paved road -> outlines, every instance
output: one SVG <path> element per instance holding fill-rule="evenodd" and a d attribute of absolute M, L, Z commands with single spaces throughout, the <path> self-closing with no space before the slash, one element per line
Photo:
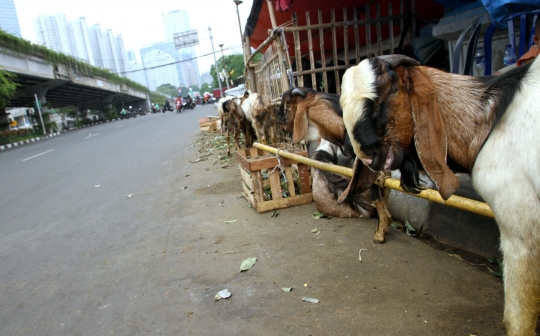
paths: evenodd
<path fill-rule="evenodd" d="M 122 258 L 134 252 L 145 235 L 160 235 L 160 221 L 166 221 L 159 213 L 169 196 L 166 176 L 183 176 L 179 166 L 171 164 L 183 159 L 183 151 L 194 140 L 189 136 L 199 131 L 198 119 L 206 115 L 215 115 L 215 108 L 207 106 L 180 114 L 170 113 L 150 115 L 108 123 L 67 132 L 58 137 L 23 146 L 0 153 L 0 335 L 14 335 L 38 326 L 45 332 L 36 335 L 58 335 L 69 323 L 73 328 L 73 316 L 81 316 L 90 303 L 108 297 L 107 288 L 111 281 L 120 281 L 128 272 Z M 70 333 L 93 334 L 86 330 L 69 329 Z M 107 269 L 112 262 L 115 266 L 113 275 Z M 96 312 L 105 311 L 105 302 Z M 153 218 L 157 224 L 147 222 L 149 217 Z M 147 255 L 141 260 L 141 264 L 151 256 Z M 84 297 L 79 296 L 81 288 L 85 293 Z M 71 316 L 69 321 L 63 318 L 66 314 Z M 71 296 L 71 300 L 60 299 Z"/>

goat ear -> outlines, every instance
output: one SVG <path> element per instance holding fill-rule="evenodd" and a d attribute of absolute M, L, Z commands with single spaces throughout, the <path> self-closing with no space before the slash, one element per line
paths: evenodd
<path fill-rule="evenodd" d="M 365 166 L 357 157 L 354 162 L 353 169 L 353 175 L 346 190 L 339 196 L 337 201 L 338 205 L 346 201 L 348 198 L 363 192 L 371 187 L 375 181 L 379 173 L 371 171 L 367 166 Z"/>
<path fill-rule="evenodd" d="M 411 104 L 415 133 L 414 137 L 416 149 L 422 165 L 430 178 L 436 185 L 442 198 L 446 200 L 458 189 L 460 182 L 456 175 L 451 171 L 446 162 L 447 148 L 447 136 L 444 122 L 440 114 L 435 93 L 435 88 L 427 78 L 423 75 L 419 74 L 415 79 L 414 88 L 409 96 Z M 417 82 L 418 78 L 421 82 Z"/>
<path fill-rule="evenodd" d="M 244 97 L 248 98 L 246 97 L 249 97 L 249 92 L 247 91 L 245 91 L 244 96 Z"/>
<path fill-rule="evenodd" d="M 293 132 L 292 139 L 292 143 L 295 144 L 301 141 L 305 136 L 307 132 L 309 124 L 308 120 L 307 109 L 307 103 L 303 102 L 299 102 L 297 105 L 294 120 Z"/>

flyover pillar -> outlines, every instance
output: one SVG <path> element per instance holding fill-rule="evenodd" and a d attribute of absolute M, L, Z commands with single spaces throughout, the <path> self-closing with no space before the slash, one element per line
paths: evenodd
<path fill-rule="evenodd" d="M 103 106 L 102 104 L 103 117 L 107 120 L 112 119 L 117 117 L 114 112 L 114 110 L 112 102 L 115 96 L 116 95 L 111 95 L 103 98 Z"/>

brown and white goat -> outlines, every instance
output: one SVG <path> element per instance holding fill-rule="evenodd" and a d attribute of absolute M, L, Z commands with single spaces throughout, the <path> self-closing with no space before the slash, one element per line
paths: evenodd
<path fill-rule="evenodd" d="M 449 167 L 458 167 L 471 173 L 474 187 L 492 209 L 501 233 L 501 249 L 504 256 L 504 279 L 505 305 L 503 322 L 508 336 L 523 336 L 534 335 L 540 309 L 540 145 L 537 138 L 540 133 L 540 106 L 537 95 L 540 91 L 540 59 L 536 59 L 532 64 L 516 68 L 498 77 L 473 77 L 451 74 L 432 68 L 418 65 L 416 61 L 401 55 L 388 55 L 364 61 L 347 71 L 343 79 L 341 101 L 345 124 L 356 156 L 374 171 L 386 169 L 401 170 L 401 186 L 412 192 L 418 192 L 418 168 L 422 167 L 437 187 L 442 197 L 447 200 L 459 186 L 459 181 Z M 355 191 L 353 186 L 348 191 Z"/>
<path fill-rule="evenodd" d="M 339 103 L 339 95 L 318 92 L 309 88 L 296 88 L 284 92 L 278 115 L 281 124 L 285 124 L 285 130 L 292 133 L 293 144 L 303 140 L 318 141 L 322 138 L 339 147 L 346 156 L 354 156 L 343 121 L 342 112 Z M 374 238 L 374 242 L 382 244 L 385 240 L 385 235 L 389 230 L 391 218 L 387 209 L 386 199 L 388 192 L 373 183 L 379 174 L 365 168 L 362 173 L 362 178 L 359 179 L 357 188 L 371 189 L 371 202 L 375 205 L 379 221 Z M 355 161 L 355 167 L 362 164 Z M 369 181 L 368 185 L 364 184 Z"/>
<path fill-rule="evenodd" d="M 225 132 L 225 135 L 227 143 L 228 155 L 230 155 L 230 145 L 229 132 L 233 133 L 236 149 L 240 149 L 239 138 L 240 134 L 244 134 L 246 144 L 249 144 L 249 136 L 247 135 L 246 128 L 247 123 L 245 115 L 240 106 L 237 98 L 230 96 L 221 99 L 218 104 L 218 115 L 220 119 L 222 131 Z"/>
<path fill-rule="evenodd" d="M 325 214 L 333 217 L 350 218 L 369 218 L 375 215 L 375 207 L 373 207 L 369 190 L 359 193 L 348 198 L 344 204 L 338 204 L 337 199 L 349 185 L 350 179 L 337 174 L 311 167 L 313 198 L 316 204 L 318 211 Z M 320 143 L 317 149 L 310 158 L 318 161 L 333 164 L 338 164 L 338 156 L 341 152 L 339 147 L 322 138 Z"/>
<path fill-rule="evenodd" d="M 251 122 L 252 126 L 255 131 L 257 139 L 263 144 L 268 144 L 269 139 L 273 144 L 277 143 L 277 120 L 270 98 L 265 95 L 261 95 L 257 93 L 251 93 L 247 92 L 240 98 L 241 102 L 241 106 L 245 114 L 247 119 Z"/>

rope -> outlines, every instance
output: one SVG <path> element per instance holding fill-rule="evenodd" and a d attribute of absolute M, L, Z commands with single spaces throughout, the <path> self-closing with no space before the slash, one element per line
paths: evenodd
<path fill-rule="evenodd" d="M 281 162 L 279 152 L 280 150 L 284 150 L 282 149 L 278 149 L 275 155 L 278 161 L 278 166 L 277 164 L 271 172 L 269 172 L 269 176 L 271 174 L 279 167 L 281 173 L 286 183 L 288 184 L 288 180 L 284 172 L 284 168 L 282 163 Z"/>

